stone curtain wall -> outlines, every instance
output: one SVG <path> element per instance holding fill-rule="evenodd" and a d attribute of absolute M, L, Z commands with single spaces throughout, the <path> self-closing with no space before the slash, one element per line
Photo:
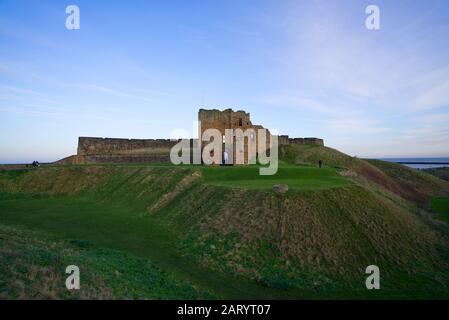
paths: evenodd
<path fill-rule="evenodd" d="M 309 145 L 315 145 L 324 146 L 324 142 L 323 139 L 313 137 L 299 138 L 291 138 L 290 139 L 288 135 L 280 135 L 278 139 L 279 145 L 299 144 L 304 145 L 304 144 Z"/>
<path fill-rule="evenodd" d="M 170 149 L 178 142 L 167 139 L 133 139 L 111 138 L 83 137 L 79 137 L 78 144 L 77 155 L 60 160 L 56 163 L 62 164 L 109 163 L 170 163 Z"/>
<path fill-rule="evenodd" d="M 54 163 L 61 164 L 116 163 L 170 163 L 170 154 L 171 148 L 179 141 L 170 141 L 170 139 L 131 139 L 111 138 L 79 137 L 78 146 L 78 151 L 77 155 L 71 156 L 60 160 Z M 193 139 L 190 139 L 190 146 L 191 148 L 190 159 L 193 159 L 192 151 L 193 149 Z"/>
<path fill-rule="evenodd" d="M 77 155 L 141 155 L 156 154 L 160 153 L 164 154 L 171 149 L 171 147 L 177 143 L 176 141 L 170 141 L 170 139 L 129 139 L 109 138 L 79 137 Z"/>

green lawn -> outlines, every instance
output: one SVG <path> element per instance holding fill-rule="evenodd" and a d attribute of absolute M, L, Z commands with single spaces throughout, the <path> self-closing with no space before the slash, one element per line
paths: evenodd
<path fill-rule="evenodd" d="M 317 190 L 347 186 L 350 182 L 338 174 L 335 168 L 325 167 L 327 168 L 321 168 L 310 166 L 293 166 L 281 165 L 275 175 L 259 175 L 259 166 L 253 166 L 207 167 L 201 167 L 205 182 L 210 184 L 229 187 L 256 189 L 271 189 L 274 184 L 287 184 L 290 190 Z"/>
<path fill-rule="evenodd" d="M 110 248 L 133 254 L 150 260 L 159 268 L 165 270 L 205 291 L 209 291 L 212 296 L 231 299 L 248 298 L 258 299 L 277 298 L 290 298 L 305 297 L 307 293 L 297 290 L 278 290 L 274 288 L 268 288 L 244 278 L 238 278 L 209 270 L 200 266 L 194 261 L 181 256 L 177 250 L 177 235 L 159 224 L 150 217 L 144 217 L 123 207 L 94 201 L 86 198 L 59 196 L 55 197 L 22 195 L 13 197 L 3 194 L 0 198 L 0 220 L 3 224 L 19 226 L 48 232 L 56 241 L 63 240 L 92 243 L 95 248 Z M 140 298 L 147 297 L 141 294 Z"/>
<path fill-rule="evenodd" d="M 435 198 L 433 199 L 432 200 L 432 211 L 438 213 L 437 217 L 442 220 L 448 222 L 449 222 L 449 198 Z"/>

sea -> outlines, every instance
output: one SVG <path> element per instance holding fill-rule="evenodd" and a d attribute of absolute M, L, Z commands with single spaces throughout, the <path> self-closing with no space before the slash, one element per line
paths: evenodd
<path fill-rule="evenodd" d="M 449 157 L 420 157 L 418 158 L 381 158 L 381 160 L 392 162 L 401 163 L 404 165 L 417 169 L 423 169 L 441 167 L 449 167 Z"/>

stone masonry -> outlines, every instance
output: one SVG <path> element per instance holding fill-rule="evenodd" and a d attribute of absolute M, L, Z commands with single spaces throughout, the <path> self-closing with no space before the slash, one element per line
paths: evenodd
<path fill-rule="evenodd" d="M 255 134 L 252 138 L 254 141 L 257 149 L 260 142 L 256 138 L 258 129 L 263 129 L 262 125 L 253 125 L 250 118 L 250 114 L 240 110 L 234 112 L 232 109 L 226 109 L 222 111 L 215 109 L 210 110 L 200 109 L 198 115 L 198 120 L 201 124 L 199 135 L 203 136 L 204 131 L 208 129 L 218 129 L 222 136 L 223 141 L 222 150 L 230 155 L 229 163 L 236 164 L 236 135 L 233 136 L 232 146 L 225 146 L 225 133 L 226 129 L 240 129 L 244 132 L 248 129 L 253 129 Z M 246 137 L 244 140 L 244 155 L 243 153 L 244 164 L 249 164 L 248 153 L 248 140 L 252 137 Z M 271 141 L 271 134 L 267 129 L 267 138 L 264 144 L 263 150 L 269 149 Z M 232 150 L 226 148 L 232 148 Z"/>
<path fill-rule="evenodd" d="M 111 138 L 87 137 L 79 137 L 78 142 L 77 154 L 57 161 L 58 164 L 75 164 L 98 163 L 170 163 L 170 148 L 178 142 L 167 139 L 133 139 Z M 215 109 L 210 110 L 200 109 L 198 115 L 198 119 L 201 123 L 200 135 L 208 128 L 218 129 L 224 137 L 226 129 L 235 129 L 239 128 L 244 131 L 250 128 L 254 129 L 257 135 L 257 129 L 262 129 L 262 125 L 253 125 L 250 118 L 250 114 L 244 111 L 234 111 L 231 109 L 226 109 L 222 111 Z M 290 138 L 284 134 L 278 137 L 279 145 L 298 144 L 305 144 L 324 145 L 323 140 L 318 138 Z M 266 145 L 269 149 L 271 135 L 268 130 Z M 248 163 L 247 154 L 247 143 L 245 138 L 245 163 Z M 191 147 L 194 139 L 190 139 Z M 230 159 L 231 163 L 235 163 L 234 159 Z"/>

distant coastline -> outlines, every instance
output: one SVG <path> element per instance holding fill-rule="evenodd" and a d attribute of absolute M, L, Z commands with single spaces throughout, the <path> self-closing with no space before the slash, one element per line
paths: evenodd
<path fill-rule="evenodd" d="M 449 157 L 419 157 L 409 158 L 405 157 L 403 158 L 379 158 L 379 160 L 398 163 L 402 163 L 407 166 L 417 169 L 424 169 L 442 167 L 449 167 Z"/>

